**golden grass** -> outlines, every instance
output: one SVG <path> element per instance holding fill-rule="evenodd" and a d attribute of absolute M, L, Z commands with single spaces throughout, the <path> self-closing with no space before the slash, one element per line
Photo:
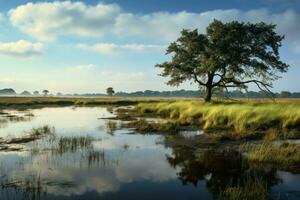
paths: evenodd
<path fill-rule="evenodd" d="M 44 96 L 36 97 L 12 97 L 0 96 L 0 105 L 11 103 L 12 104 L 32 103 L 55 102 L 59 102 L 63 101 L 75 103 L 99 102 L 117 102 L 121 101 L 142 102 L 162 102 L 179 101 L 183 101 L 204 102 L 202 98 L 181 98 L 177 97 L 171 98 L 168 97 L 164 98 L 165 97 L 158 98 L 152 97 L 154 98 L 143 97 L 135 98 L 127 97 L 129 98 L 109 97 L 90 98 L 86 97 L 48 97 Z M 260 103 L 271 103 L 275 102 L 271 99 L 266 99 L 268 98 L 262 99 L 254 99 L 238 98 L 234 100 L 219 99 L 215 99 L 216 101 L 221 100 L 219 101 L 236 102 Z M 287 98 L 283 98 L 281 99 L 279 98 L 274 100 L 277 103 L 300 103 L 300 99 Z"/>
<path fill-rule="evenodd" d="M 249 161 L 258 162 L 264 162 L 268 163 L 277 164 L 283 167 L 288 167 L 299 166 L 300 160 L 300 145 L 296 144 L 286 143 L 280 144 L 272 143 L 268 143 L 264 143 L 255 145 L 247 144 L 245 145 L 241 145 L 240 149 L 247 152 L 247 156 L 249 160 Z"/>
<path fill-rule="evenodd" d="M 254 177 L 248 176 L 245 180 L 241 180 L 239 184 L 237 185 L 230 184 L 226 186 L 226 188 L 222 191 L 220 200 L 221 199 L 228 200 L 242 200 L 240 199 L 246 200 L 261 199 L 259 200 L 269 199 L 269 193 L 267 185 L 265 181 L 260 177 Z"/>
<path fill-rule="evenodd" d="M 205 129 L 226 129 L 233 130 L 237 133 L 243 133 L 251 131 L 264 131 L 272 129 L 281 130 L 300 130 L 300 104 L 298 103 L 236 103 L 204 103 L 196 101 L 177 101 L 179 102 L 168 103 L 164 102 L 160 103 L 144 104 L 140 104 L 137 106 L 138 112 L 145 115 L 147 114 L 155 114 L 175 121 L 181 124 L 196 125 L 200 125 Z"/>
<path fill-rule="evenodd" d="M 133 105 L 143 102 L 141 103 L 156 102 L 168 102 L 175 101 L 175 98 L 72 98 L 60 97 L 62 98 L 54 97 L 0 97 L 0 106 L 3 107 L 12 106 L 10 107 L 19 106 L 64 106 L 79 105 L 77 106 L 84 105 L 88 106 L 99 105 Z"/>

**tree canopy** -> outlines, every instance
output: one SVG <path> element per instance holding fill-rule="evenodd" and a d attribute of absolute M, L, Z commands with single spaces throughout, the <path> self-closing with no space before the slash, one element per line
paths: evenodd
<path fill-rule="evenodd" d="M 113 96 L 115 92 L 113 88 L 112 87 L 108 87 L 106 90 L 107 95 L 109 96 Z"/>
<path fill-rule="evenodd" d="M 276 25 L 272 24 L 267 24 L 263 22 L 254 24 L 234 21 L 228 23 L 224 23 L 215 19 L 206 29 L 206 34 L 199 33 L 197 29 L 193 30 L 183 30 L 180 37 L 167 48 L 166 53 L 172 56 L 171 60 L 156 66 L 163 69 L 162 76 L 171 77 L 167 84 L 177 86 L 186 81 L 194 81 L 202 88 L 204 87 L 206 91 L 205 101 L 211 101 L 213 88 L 221 89 L 226 91 L 230 88 L 236 88 L 247 89 L 249 84 L 255 84 L 258 88 L 271 94 L 270 90 L 273 81 L 279 78 L 278 73 L 286 72 L 289 66 L 280 60 L 279 51 L 284 36 L 278 35 L 275 31 Z"/>
<path fill-rule="evenodd" d="M 41 91 L 43 92 L 45 96 L 49 93 L 49 91 L 45 89 L 46 90 Z"/>

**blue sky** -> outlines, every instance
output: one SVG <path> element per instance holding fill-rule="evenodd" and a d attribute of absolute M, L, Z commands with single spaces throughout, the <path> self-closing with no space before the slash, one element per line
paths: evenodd
<path fill-rule="evenodd" d="M 110 0 L 96 1 L 92 0 L 80 1 L 40 1 L 14 0 L 0 4 L 0 88 L 13 87 L 19 92 L 26 90 L 30 91 L 48 89 L 52 92 L 75 93 L 87 92 L 92 93 L 105 92 L 105 88 L 112 86 L 116 91 L 159 90 L 190 89 L 197 89 L 196 85 L 188 83 L 183 84 L 178 88 L 165 85 L 167 79 L 156 75 L 160 72 L 153 66 L 168 59 L 164 54 L 164 50 L 168 44 L 177 38 L 181 29 L 186 28 L 198 28 L 201 33 L 205 31 L 206 26 L 215 18 L 225 22 L 234 20 L 256 22 L 264 21 L 277 24 L 277 32 L 286 36 L 281 52 L 281 58 L 291 66 L 288 73 L 282 74 L 282 78 L 274 83 L 274 91 L 288 90 L 293 91 L 300 91 L 300 2 L 296 0 L 262 0 L 258 1 L 246 0 L 167 0 L 149 0 L 145 1 L 135 0 Z"/>

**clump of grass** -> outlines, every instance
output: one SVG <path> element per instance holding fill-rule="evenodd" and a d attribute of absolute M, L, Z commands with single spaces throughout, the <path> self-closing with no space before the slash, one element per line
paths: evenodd
<path fill-rule="evenodd" d="M 106 130 L 108 134 L 113 135 L 114 135 L 114 133 L 117 129 L 118 128 L 117 123 L 117 122 L 109 120 L 110 121 L 107 121 L 105 125 L 106 125 Z"/>
<path fill-rule="evenodd" d="M 89 136 L 82 136 L 78 137 L 62 137 L 58 139 L 57 145 L 54 149 L 54 151 L 60 153 L 58 154 L 62 154 L 68 152 L 75 152 L 82 149 L 88 149 L 92 147 L 92 143 L 95 139 L 93 137 Z"/>
<path fill-rule="evenodd" d="M 243 134 L 250 131 L 255 132 L 263 132 L 272 129 L 285 131 L 298 130 L 300 129 L 300 104 L 294 103 L 215 103 L 205 103 L 193 101 L 183 101 L 181 102 L 168 103 L 162 102 L 163 103 L 139 104 L 137 107 L 138 112 L 143 115 L 154 114 L 161 117 L 171 119 L 180 124 L 193 125 L 200 125 L 205 129 L 226 129 L 233 130 L 237 133 Z M 299 133 L 297 137 L 300 137 Z"/>
<path fill-rule="evenodd" d="M 245 180 L 240 180 L 238 185 L 234 185 L 231 183 L 228 185 L 226 187 L 221 193 L 221 199 L 228 200 L 242 200 L 240 199 L 246 200 L 261 199 L 261 200 L 265 199 L 269 199 L 269 193 L 267 183 L 260 177 L 255 177 L 249 176 L 244 179 Z"/>
<path fill-rule="evenodd" d="M 89 165 L 90 167 L 95 163 L 99 163 L 101 161 L 105 166 L 105 152 L 103 151 L 99 151 L 91 150 L 87 152 L 88 167 Z"/>
<path fill-rule="evenodd" d="M 171 122 L 161 123 L 163 122 L 149 122 L 144 119 L 140 119 L 135 121 L 134 121 L 124 124 L 123 123 L 123 127 L 128 128 L 132 128 L 136 131 L 142 133 L 149 133 L 160 132 L 177 133 L 180 129 L 178 128 L 180 128 L 178 124 Z"/>
<path fill-rule="evenodd" d="M 47 125 L 39 128 L 34 128 L 29 131 L 25 136 L 18 138 L 13 138 L 7 141 L 6 144 L 18 144 L 31 142 L 42 138 L 43 137 L 51 135 L 53 135 L 55 131 L 54 128 Z"/>
<path fill-rule="evenodd" d="M 300 164 L 300 145 L 296 144 L 286 143 L 279 144 L 273 143 L 261 143 L 263 144 L 249 145 L 246 147 L 242 147 L 247 153 L 248 151 L 248 157 L 249 161 L 259 162 L 263 162 L 277 164 L 283 167 L 291 167 L 296 166 Z"/>

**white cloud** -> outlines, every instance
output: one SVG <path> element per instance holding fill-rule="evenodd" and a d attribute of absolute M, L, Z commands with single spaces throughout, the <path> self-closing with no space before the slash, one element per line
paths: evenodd
<path fill-rule="evenodd" d="M 215 10 L 198 13 L 184 12 L 186 11 L 173 13 L 165 12 L 156 12 L 143 15 L 144 14 L 125 13 L 117 4 L 99 4 L 94 6 L 85 4 L 84 2 L 76 2 L 66 1 L 62 2 L 56 1 L 52 2 L 29 3 L 17 7 L 9 11 L 9 16 L 11 23 L 22 31 L 40 40 L 50 41 L 55 40 L 58 36 L 69 35 L 96 37 L 113 34 L 122 37 L 134 36 L 144 38 L 154 38 L 159 41 L 171 41 L 177 38 L 180 31 L 184 28 L 197 28 L 201 31 L 205 31 L 206 26 L 214 19 L 218 19 L 224 21 L 230 21 L 234 20 L 256 22 L 264 21 L 278 24 L 278 30 L 281 34 L 285 34 L 292 39 L 300 37 L 300 28 L 299 24 L 300 16 L 292 10 L 286 10 L 285 12 L 273 13 L 265 9 L 257 9 L 248 11 L 244 11 L 236 9 L 221 10 Z M 102 44 L 103 52 L 110 51 L 116 47 L 106 44 L 105 48 Z"/>
<path fill-rule="evenodd" d="M 152 52 L 161 51 L 165 49 L 167 47 L 163 45 L 155 45 L 135 44 L 129 44 L 121 45 L 110 43 L 97 43 L 99 44 L 92 45 L 82 44 L 78 44 L 77 47 L 83 50 L 86 50 L 95 52 L 101 54 L 112 54 L 125 53 L 132 52 L 137 53 L 148 52 Z"/>
<path fill-rule="evenodd" d="M 30 3 L 19 6 L 16 8 L 9 11 L 9 16 L 12 24 L 17 27 L 22 31 L 40 40 L 47 41 L 55 40 L 57 36 L 74 34 L 81 36 L 98 36 L 110 30 L 111 25 L 115 23 L 116 16 L 121 12 L 118 6 L 114 4 L 107 5 L 101 4 L 94 6 L 89 6 L 81 2 L 74 2 L 68 1 L 60 2 L 56 1 L 54 2 Z"/>
<path fill-rule="evenodd" d="M 41 43 L 32 43 L 24 40 L 21 40 L 14 42 L 0 43 L 0 54 L 4 55 L 20 57 L 28 57 L 37 56 L 42 54 L 45 48 L 45 46 Z"/>

